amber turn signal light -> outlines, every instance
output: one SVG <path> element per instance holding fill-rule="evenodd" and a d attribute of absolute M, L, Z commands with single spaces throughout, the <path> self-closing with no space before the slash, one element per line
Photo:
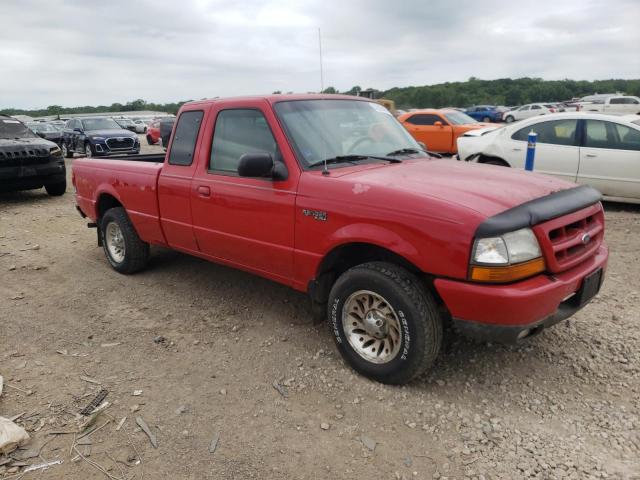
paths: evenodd
<path fill-rule="evenodd" d="M 545 270 L 544 258 L 540 257 L 529 261 L 513 265 L 501 266 L 488 266 L 472 265 L 470 271 L 470 279 L 474 281 L 483 282 L 502 283 L 511 282 L 530 277 Z"/>

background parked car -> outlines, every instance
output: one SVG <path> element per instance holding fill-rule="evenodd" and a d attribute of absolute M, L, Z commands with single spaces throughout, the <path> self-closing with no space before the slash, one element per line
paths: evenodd
<path fill-rule="evenodd" d="M 492 125 L 478 122 L 460 111 L 449 109 L 425 109 L 399 115 L 398 119 L 415 139 L 425 144 L 428 150 L 441 153 L 457 153 L 456 141 L 459 136 L 470 130 L 484 128 Z"/>
<path fill-rule="evenodd" d="M 63 153 L 67 158 L 71 158 L 74 152 L 84 154 L 88 157 L 118 154 L 138 154 L 140 150 L 140 144 L 136 134 L 122 128 L 114 119 L 106 117 L 91 117 L 93 118 L 69 119 L 63 132 L 64 136 L 62 147 Z"/>
<path fill-rule="evenodd" d="M 560 109 L 557 105 L 549 103 L 533 103 L 524 105 L 516 109 L 505 112 L 502 114 L 505 122 L 509 123 L 531 117 L 553 113 L 557 113 Z"/>
<path fill-rule="evenodd" d="M 468 108 L 464 113 L 476 120 L 481 121 L 486 123 L 493 122 L 498 122 L 502 121 L 502 111 L 498 110 L 497 106 L 485 105 L 481 105 Z"/>
<path fill-rule="evenodd" d="M 149 145 L 154 145 L 160 141 L 160 119 L 153 119 L 148 125 L 146 133 L 146 138 Z"/>
<path fill-rule="evenodd" d="M 174 115 L 165 117 L 159 117 L 152 120 L 148 125 L 146 133 L 146 137 L 148 144 L 153 145 L 161 141 L 163 141 L 162 145 L 166 148 L 175 119 Z"/>
<path fill-rule="evenodd" d="M 591 101 L 580 101 L 577 105 L 581 111 L 588 111 L 601 112 L 611 114 L 640 114 L 640 98 L 635 96 L 613 95 L 608 96 L 600 96 Z"/>
<path fill-rule="evenodd" d="M 625 118 L 595 113 L 560 113 L 547 117 L 535 117 L 479 136 L 473 130 L 458 138 L 458 156 L 463 160 L 520 168 L 524 167 L 529 132 L 533 131 L 538 134 L 534 168 L 537 172 L 550 174 L 567 180 L 590 185 L 600 190 L 606 199 L 640 204 L 640 125 Z"/>
<path fill-rule="evenodd" d="M 160 137 L 162 142 L 162 146 L 166 149 L 168 146 L 170 138 L 175 123 L 176 117 L 164 117 L 160 119 L 159 125 Z"/>
<path fill-rule="evenodd" d="M 130 131 L 134 132 L 138 131 L 136 125 L 131 119 L 124 117 L 113 117 L 113 120 L 118 123 L 119 126 Z"/>
<path fill-rule="evenodd" d="M 144 121 L 140 119 L 136 120 L 132 120 L 135 125 L 135 132 L 138 133 L 146 133 L 147 129 L 147 122 Z"/>
<path fill-rule="evenodd" d="M 63 137 L 62 130 L 53 125 L 49 123 L 43 122 L 30 122 L 25 124 L 35 133 L 42 138 L 49 140 L 55 143 L 61 148 Z"/>

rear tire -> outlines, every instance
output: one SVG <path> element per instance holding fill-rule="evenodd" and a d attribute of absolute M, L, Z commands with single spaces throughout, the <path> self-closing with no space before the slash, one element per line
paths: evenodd
<path fill-rule="evenodd" d="M 107 211 L 102 218 L 100 225 L 100 232 L 103 248 L 108 261 L 114 269 L 120 273 L 127 274 L 131 274 L 139 271 L 145 268 L 148 262 L 149 256 L 149 245 L 140 239 L 124 208 L 120 207 L 115 207 Z"/>
<path fill-rule="evenodd" d="M 65 179 L 64 181 L 50 184 L 45 184 L 45 189 L 50 196 L 62 196 L 66 192 L 66 188 L 67 184 Z"/>
<path fill-rule="evenodd" d="M 150 135 L 146 135 L 146 138 L 149 145 L 154 145 L 154 143 L 152 137 Z"/>
<path fill-rule="evenodd" d="M 484 117 L 482 121 L 485 123 L 491 123 L 491 118 L 489 117 Z"/>
<path fill-rule="evenodd" d="M 390 384 L 405 384 L 430 368 L 438 355 L 442 341 L 442 322 L 433 299 L 415 276 L 405 269 L 394 264 L 383 262 L 372 262 L 356 266 L 341 275 L 331 290 L 328 309 L 329 325 L 338 349 L 343 357 L 352 368 L 363 375 L 380 382 Z"/>

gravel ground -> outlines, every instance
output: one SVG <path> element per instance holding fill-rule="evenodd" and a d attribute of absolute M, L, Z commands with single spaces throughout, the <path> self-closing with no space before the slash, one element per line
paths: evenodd
<path fill-rule="evenodd" d="M 37 191 L 0 195 L 0 373 L 6 383 L 0 401 L 0 416 L 13 417 L 31 433 L 31 442 L 13 456 L 30 465 L 56 460 L 64 462 L 25 476 L 49 479 L 128 478 L 302 479 L 503 478 L 580 479 L 599 478 L 640 479 L 640 382 L 639 343 L 640 207 L 606 204 L 607 238 L 612 253 L 604 289 L 593 303 L 573 318 L 517 347 L 477 344 L 454 338 L 448 341 L 433 371 L 405 388 L 380 385 L 354 374 L 337 354 L 325 325 L 312 327 L 305 297 L 284 287 L 250 275 L 167 250 L 153 248 L 151 268 L 134 276 L 122 276 L 111 270 L 96 243 L 95 234 L 75 212 L 72 192 L 56 199 Z M 75 429 L 77 413 L 103 388 L 107 388 L 110 405 L 97 421 L 98 430 L 81 439 L 72 434 L 49 434 Z M 0 479 L 21 478 L 14 465 L 0 458 Z M 157 450 L 135 422 L 140 416 L 157 438 Z"/>

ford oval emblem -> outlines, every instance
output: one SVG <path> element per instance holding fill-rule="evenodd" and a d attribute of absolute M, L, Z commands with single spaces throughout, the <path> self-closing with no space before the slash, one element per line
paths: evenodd
<path fill-rule="evenodd" d="M 590 242 L 591 238 L 589 234 L 587 233 L 586 233 L 582 235 L 581 240 L 584 245 L 585 245 Z"/>

